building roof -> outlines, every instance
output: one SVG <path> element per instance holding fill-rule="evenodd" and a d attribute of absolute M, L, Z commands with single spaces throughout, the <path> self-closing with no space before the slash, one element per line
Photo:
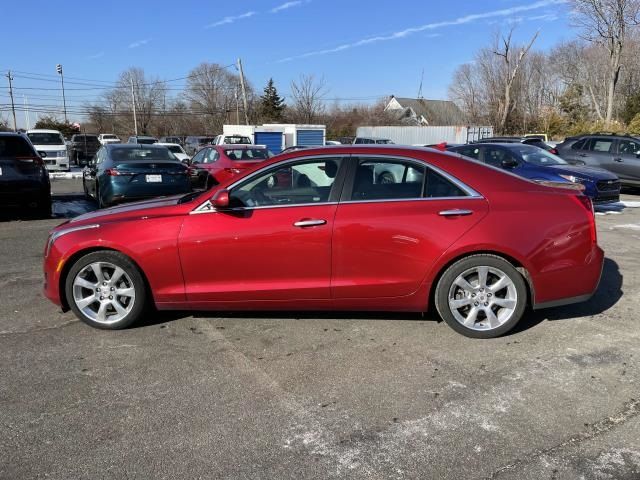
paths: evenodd
<path fill-rule="evenodd" d="M 398 97 L 393 97 L 404 109 L 411 108 L 415 113 L 417 117 L 422 116 L 431 125 L 437 126 L 460 125 L 465 125 L 467 122 L 464 114 L 454 102 L 446 100 L 436 100 L 418 99 Z"/>

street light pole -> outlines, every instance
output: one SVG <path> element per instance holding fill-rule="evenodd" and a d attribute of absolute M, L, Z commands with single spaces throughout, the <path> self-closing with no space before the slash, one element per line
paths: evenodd
<path fill-rule="evenodd" d="M 57 73 L 61 76 L 62 90 L 63 101 L 64 111 L 65 123 L 68 123 L 67 115 L 66 102 L 65 94 L 64 83 L 63 69 L 61 64 L 57 64 L 56 67 Z"/>
<path fill-rule="evenodd" d="M 13 115 L 14 131 L 17 131 L 17 125 L 15 109 L 15 108 L 12 85 L 13 76 L 11 75 L 11 71 L 8 71 L 8 72 L 6 76 L 8 80 L 9 84 L 9 91 L 11 102 L 11 106 Z"/>

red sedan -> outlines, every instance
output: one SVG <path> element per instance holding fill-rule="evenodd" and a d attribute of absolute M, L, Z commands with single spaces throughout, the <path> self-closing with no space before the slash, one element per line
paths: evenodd
<path fill-rule="evenodd" d="M 536 309 L 587 300 L 598 286 L 604 255 L 597 243 L 595 220 L 590 200 L 578 191 L 535 183 L 459 156 L 419 148 L 347 146 L 303 150 L 275 158 L 207 191 L 126 205 L 82 215 L 53 229 L 47 243 L 44 263 L 46 296 L 91 326 L 108 329 L 124 328 L 143 317 L 148 308 L 188 310 L 321 310 L 426 311 L 432 302 L 443 319 L 458 332 L 471 337 L 488 338 L 504 334 L 515 326 L 529 305 Z"/>
<path fill-rule="evenodd" d="M 253 145 L 208 145 L 199 150 L 191 160 L 190 165 L 192 187 L 209 189 L 213 186 L 220 184 L 267 160 L 272 156 L 265 146 Z"/>

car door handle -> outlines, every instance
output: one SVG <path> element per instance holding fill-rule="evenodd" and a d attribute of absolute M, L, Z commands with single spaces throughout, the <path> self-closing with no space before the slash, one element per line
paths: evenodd
<path fill-rule="evenodd" d="M 439 215 L 447 217 L 448 216 L 465 216 L 470 215 L 474 212 L 472 210 L 458 209 L 452 209 L 450 210 L 444 210 L 439 212 Z"/>
<path fill-rule="evenodd" d="M 316 226 L 324 225 L 327 223 L 326 220 L 318 219 L 303 219 L 298 221 L 293 224 L 296 227 L 302 228 Z"/>
<path fill-rule="evenodd" d="M 614 161 L 617 162 L 621 163 L 624 162 L 624 159 L 620 157 L 614 158 Z"/>

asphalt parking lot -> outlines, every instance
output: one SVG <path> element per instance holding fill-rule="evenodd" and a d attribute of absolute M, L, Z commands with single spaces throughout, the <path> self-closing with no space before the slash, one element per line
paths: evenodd
<path fill-rule="evenodd" d="M 495 340 L 471 340 L 456 333 L 432 315 L 256 313 L 156 314 L 141 327 L 115 332 L 94 330 L 79 322 L 72 313 L 61 313 L 41 295 L 41 258 L 48 230 L 68 217 L 96 207 L 82 197 L 79 179 L 53 181 L 55 220 L 3 220 L 0 227 L 0 478 L 210 478 L 309 479 L 334 478 L 392 479 L 415 478 L 575 479 L 640 478 L 640 334 L 638 313 L 640 305 L 640 208 L 616 207 L 597 215 L 599 238 L 607 257 L 599 290 L 588 303 L 530 313 L 513 334 Z M 640 195 L 625 194 L 622 199 L 640 207 Z"/>

